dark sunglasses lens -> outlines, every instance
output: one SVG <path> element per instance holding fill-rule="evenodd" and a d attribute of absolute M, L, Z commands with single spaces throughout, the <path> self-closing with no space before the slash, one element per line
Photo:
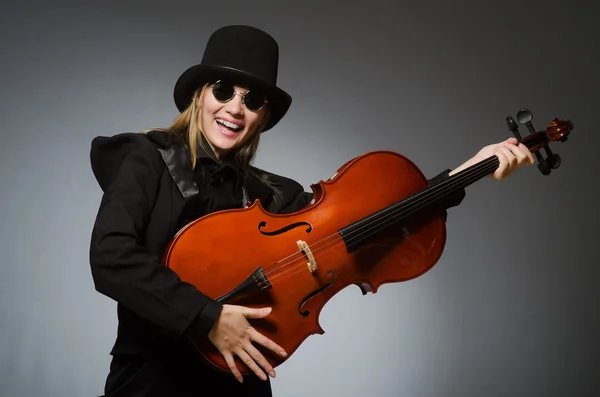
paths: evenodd
<path fill-rule="evenodd" d="M 257 91 L 248 91 L 245 96 L 244 101 L 245 104 L 248 109 L 253 110 L 257 110 L 261 108 L 264 104 L 265 101 L 264 96 L 261 92 Z"/>
<path fill-rule="evenodd" d="M 213 85 L 213 93 L 216 99 L 223 102 L 226 101 L 230 100 L 234 94 L 234 88 L 232 85 L 225 83 L 220 82 Z"/>

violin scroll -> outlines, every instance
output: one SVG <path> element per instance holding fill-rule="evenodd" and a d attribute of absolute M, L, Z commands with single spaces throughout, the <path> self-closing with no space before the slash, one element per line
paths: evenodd
<path fill-rule="evenodd" d="M 568 138 L 568 136 L 574 127 L 571 121 L 567 120 L 568 121 L 561 120 L 557 118 L 553 118 L 546 130 L 547 135 L 549 141 L 556 141 L 565 142 Z"/>
<path fill-rule="evenodd" d="M 518 124 L 511 116 L 507 117 L 506 120 L 509 130 L 514 134 L 521 144 L 525 144 L 536 157 L 538 164 L 538 168 L 543 175 L 549 175 L 552 169 L 558 168 L 561 163 L 561 159 L 559 155 L 552 152 L 548 145 L 549 142 L 557 142 L 555 141 L 565 142 L 573 128 L 573 124 L 569 120 L 565 121 L 557 118 L 552 119 L 545 131 L 536 132 L 531 122 L 533 115 L 528 109 L 521 109 L 517 114 L 517 119 L 520 125 L 525 125 L 528 129 L 531 135 L 522 138 L 518 130 Z M 543 148 L 546 153 L 546 158 L 538 151 Z"/>

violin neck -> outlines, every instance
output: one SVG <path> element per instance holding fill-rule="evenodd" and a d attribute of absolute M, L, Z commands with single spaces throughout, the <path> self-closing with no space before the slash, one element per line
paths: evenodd
<path fill-rule="evenodd" d="M 451 176 L 442 182 L 424 189 L 370 215 L 339 230 L 342 237 L 346 240 L 347 236 L 352 236 L 352 243 L 347 242 L 347 248 L 351 250 L 371 235 L 387 228 L 421 210 L 425 210 L 436 205 L 440 200 L 458 190 L 463 189 L 488 175 L 499 167 L 499 159 L 494 155 Z"/>
<path fill-rule="evenodd" d="M 462 170 L 451 176 L 447 180 L 423 190 L 420 194 L 424 195 L 426 194 L 435 197 L 431 200 L 436 201 L 452 193 L 457 190 L 463 189 L 472 184 L 480 180 L 495 171 L 499 165 L 499 160 L 497 156 L 494 155 L 486 159 L 463 170 Z"/>
<path fill-rule="evenodd" d="M 429 187 L 402 200 L 383 211 L 390 210 L 397 214 L 401 213 L 404 215 L 398 219 L 406 217 L 420 210 L 433 206 L 445 197 L 478 181 L 495 171 L 499 165 L 499 161 L 498 157 L 494 155 L 478 163 L 458 172 L 442 182 Z"/>
<path fill-rule="evenodd" d="M 339 232 L 346 241 L 348 235 L 353 235 L 351 244 L 347 244 L 349 249 L 354 249 L 349 246 L 357 247 L 361 241 L 373 234 L 383 230 L 405 219 L 418 211 L 434 208 L 442 199 L 458 190 L 463 189 L 489 175 L 497 169 L 500 163 L 498 156 L 494 155 L 454 174 L 442 182 L 426 188 L 372 214 L 340 229 Z M 520 141 L 534 152 L 544 145 L 543 134 L 538 133 Z"/>
<path fill-rule="evenodd" d="M 498 156 L 494 155 L 486 159 L 455 174 L 445 181 L 440 184 L 441 186 L 436 185 L 427 189 L 441 191 L 442 196 L 449 194 L 458 189 L 462 189 L 470 185 L 495 171 L 499 165 L 499 161 Z M 545 136 L 541 133 L 537 133 L 531 135 L 519 143 L 524 145 L 533 152 L 537 152 L 541 146 L 545 145 Z"/>
<path fill-rule="evenodd" d="M 412 201 L 419 203 L 423 201 L 422 196 L 432 197 L 426 201 L 434 202 L 452 193 L 457 190 L 465 188 L 492 173 L 499 167 L 499 161 L 498 156 L 494 155 L 482 161 L 458 172 L 439 184 L 430 187 L 397 204 L 408 205 L 417 209 L 415 203 L 408 203 Z M 533 152 L 535 152 L 544 144 L 544 134 L 538 133 L 527 138 L 520 142 Z"/>

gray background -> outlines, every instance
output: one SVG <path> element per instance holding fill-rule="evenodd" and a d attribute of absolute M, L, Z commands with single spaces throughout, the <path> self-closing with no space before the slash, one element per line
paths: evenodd
<path fill-rule="evenodd" d="M 279 84 L 295 98 L 285 121 L 264 136 L 256 165 L 292 177 L 306 186 L 326 178 L 350 158 L 376 148 L 402 152 L 418 164 L 428 177 L 461 164 L 483 146 L 510 137 L 504 119 L 524 106 L 534 111 L 534 124 L 539 131 L 554 117 L 572 120 L 576 126 L 569 141 L 551 146 L 564 158 L 562 167 L 546 178 L 534 167 L 526 167 L 502 183 L 486 179 L 470 187 L 463 205 L 449 211 L 448 243 L 440 261 L 430 272 L 411 282 L 384 286 L 377 294 L 362 296 L 357 287 L 348 287 L 327 304 L 320 317 L 326 335 L 311 337 L 279 371 L 273 387 L 277 396 L 590 396 L 600 394 L 598 375 L 598 212 L 596 200 L 599 80 L 597 2 L 388 2 L 372 0 L 353 5 L 347 2 L 302 1 L 293 6 L 282 2 L 224 1 L 202 2 L 96 2 L 71 4 L 51 2 L 3 4 L 0 19 L 1 66 L 0 247 L 0 396 L 92 396 L 101 394 L 116 330 L 115 303 L 94 291 L 87 258 L 90 233 L 101 195 L 89 167 L 89 145 L 92 137 L 168 125 L 177 114 L 171 96 L 174 81 L 185 68 L 200 61 L 208 34 L 224 24 L 245 23 L 266 29 L 278 39 L 281 49 Z"/>

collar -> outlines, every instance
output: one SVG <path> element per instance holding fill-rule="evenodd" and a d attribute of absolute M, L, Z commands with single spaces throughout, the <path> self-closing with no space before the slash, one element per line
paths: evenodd
<path fill-rule="evenodd" d="M 200 136 L 208 151 L 205 151 L 201 145 L 197 145 L 197 153 L 196 157 L 201 165 L 209 163 L 214 164 L 220 164 L 219 171 L 228 168 L 234 172 L 237 177 L 237 184 L 245 190 L 244 200 L 246 200 L 251 204 L 257 199 L 261 200 L 261 204 L 267 211 L 274 212 L 278 211 L 276 205 L 273 199 L 273 193 L 270 188 L 265 185 L 255 177 L 243 171 L 236 161 L 234 156 L 228 155 L 221 158 L 219 162 L 214 161 L 215 155 L 203 134 Z M 251 169 L 259 175 L 262 171 L 252 166 Z"/>
<path fill-rule="evenodd" d="M 206 148 L 206 150 L 204 150 L 203 146 L 199 144 L 196 147 L 196 157 L 201 167 L 208 164 L 217 164 L 217 172 L 228 170 L 233 172 L 236 176 L 238 185 L 242 185 L 244 173 L 240 166 L 236 163 L 234 155 L 226 155 L 217 161 L 214 152 L 205 137 L 201 135 L 202 142 Z"/>
<path fill-rule="evenodd" d="M 146 134 L 157 144 L 164 161 L 173 179 L 177 185 L 182 195 L 186 200 L 191 198 L 198 194 L 198 188 L 194 180 L 193 172 L 190 166 L 190 162 L 187 143 L 181 137 L 171 133 L 166 133 L 159 131 L 151 131 Z M 245 178 L 240 178 L 241 173 L 239 166 L 235 163 L 234 159 L 229 156 L 223 160 L 223 165 L 232 168 L 238 176 L 238 183 L 244 184 L 248 195 L 247 199 L 252 202 L 257 199 L 261 199 L 261 204 L 264 208 L 273 213 L 277 212 L 277 207 L 273 199 L 271 190 L 256 178 L 248 175 L 247 183 L 243 183 Z M 197 157 L 200 161 L 211 162 L 215 163 L 211 156 L 207 153 L 198 145 Z M 255 173 L 263 173 L 263 171 L 252 167 Z M 210 149 L 209 144 L 206 148 Z"/>

